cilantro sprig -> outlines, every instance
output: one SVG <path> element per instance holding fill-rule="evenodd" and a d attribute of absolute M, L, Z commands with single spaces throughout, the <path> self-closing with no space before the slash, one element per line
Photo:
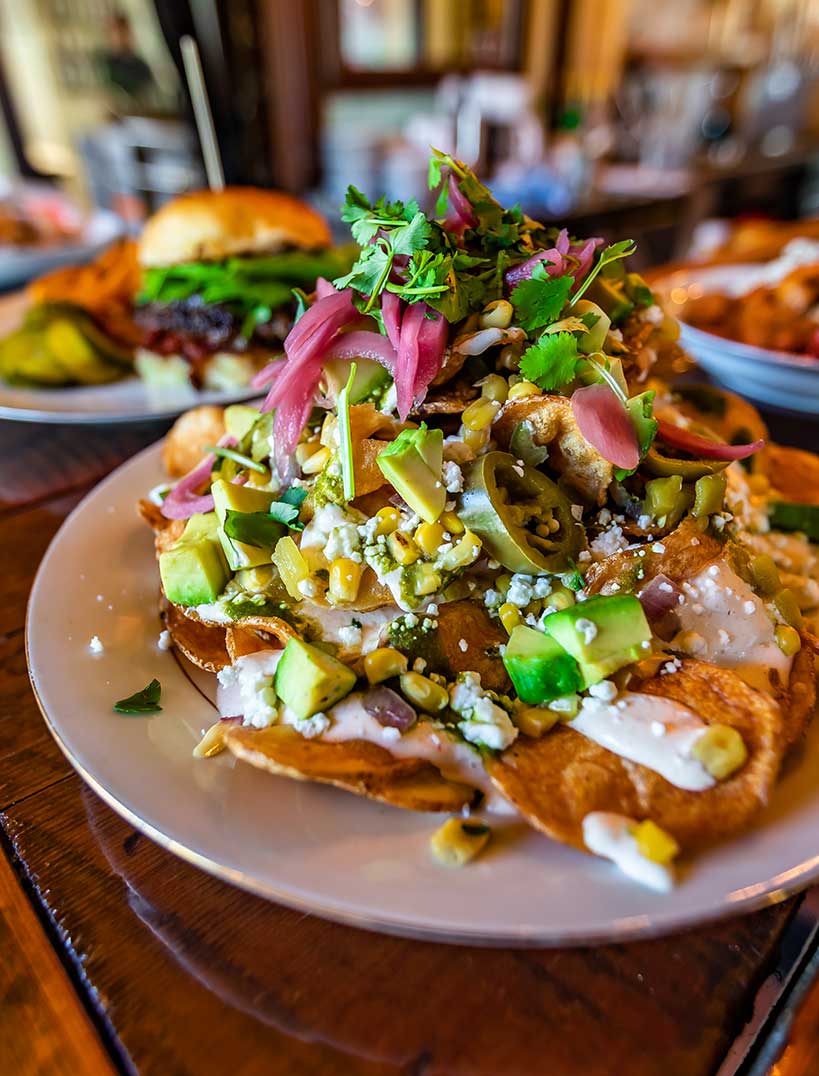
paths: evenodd
<path fill-rule="evenodd" d="M 553 391 L 574 379 L 578 363 L 582 356 L 578 353 L 577 338 L 571 332 L 559 332 L 552 334 L 545 334 L 522 354 L 520 365 L 520 370 L 524 377 L 538 385 L 543 391 Z"/>
<path fill-rule="evenodd" d="M 161 684 L 155 677 L 146 687 L 130 696 L 114 703 L 113 708 L 118 713 L 134 715 L 147 714 L 161 712 L 162 708 L 159 704 L 161 693 Z"/>
<path fill-rule="evenodd" d="M 558 320 L 568 298 L 569 292 L 574 282 L 571 276 L 550 277 L 542 261 L 534 267 L 531 277 L 517 285 L 512 292 L 510 298 L 515 310 L 517 323 L 529 333 Z"/>
<path fill-rule="evenodd" d="M 636 243 L 629 238 L 610 245 L 602 250 L 596 263 L 572 298 L 573 305 L 582 297 L 605 266 L 634 254 L 636 250 Z"/>

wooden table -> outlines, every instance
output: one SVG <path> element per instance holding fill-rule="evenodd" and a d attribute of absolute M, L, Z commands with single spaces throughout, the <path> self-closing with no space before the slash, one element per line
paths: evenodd
<path fill-rule="evenodd" d="M 86 491 L 116 464 L 161 435 L 162 427 L 85 430 L 0 423 L 0 668 L 0 935 L 0 1074 L 46 1073 L 245 1074 L 459 1076 L 700 1076 L 735 1073 L 754 1034 L 738 1038 L 759 1000 L 750 1031 L 760 1027 L 802 947 L 817 923 L 816 904 L 795 899 L 737 920 L 659 941 L 573 950 L 498 950 L 445 946 L 370 934 L 286 910 L 211 879 L 162 850 L 115 815 L 75 776 L 49 735 L 29 689 L 24 656 L 24 605 L 38 562 L 61 521 Z M 786 1050 L 776 1076 L 819 1071 L 819 992 L 808 994 L 791 1036 L 786 1031 L 793 1007 L 771 1015 Z"/>

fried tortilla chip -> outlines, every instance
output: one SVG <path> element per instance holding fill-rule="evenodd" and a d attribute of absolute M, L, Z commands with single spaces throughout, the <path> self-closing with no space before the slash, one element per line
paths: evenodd
<path fill-rule="evenodd" d="M 669 698 L 691 708 L 706 724 L 727 724 L 739 730 L 749 754 L 745 765 L 731 777 L 700 793 L 677 788 L 651 769 L 619 757 L 568 726 L 560 726 L 540 740 L 522 736 L 500 756 L 486 761 L 487 769 L 494 784 L 512 802 L 531 825 L 556 840 L 585 850 L 582 834 L 582 820 L 591 811 L 610 811 L 641 819 L 649 818 L 671 833 L 685 850 L 711 844 L 743 829 L 765 804 L 778 773 L 785 745 L 782 714 L 775 703 L 745 685 L 733 672 L 704 663 L 686 660 L 679 672 L 655 677 L 640 684 L 640 692 Z"/>
<path fill-rule="evenodd" d="M 549 447 L 549 464 L 584 500 L 603 507 L 613 475 L 613 468 L 581 434 L 574 418 L 569 398 L 557 396 L 534 396 L 506 402 L 493 427 L 493 434 L 500 448 L 508 450 L 516 427 L 522 422 L 530 423 L 534 444 Z"/>
<path fill-rule="evenodd" d="M 778 699 L 783 713 L 786 741 L 788 747 L 795 745 L 803 736 L 813 714 L 816 702 L 816 677 L 815 660 L 808 632 L 801 633 L 803 644 L 801 650 L 794 656 L 788 686 Z"/>
<path fill-rule="evenodd" d="M 289 639 L 298 636 L 298 632 L 286 622 L 280 618 L 272 616 L 251 616 L 241 618 L 225 629 L 226 648 L 230 656 L 231 664 L 241 656 L 270 648 L 270 640 L 274 639 L 283 648 Z"/>
<path fill-rule="evenodd" d="M 758 440 L 768 440 L 768 430 L 759 412 L 750 402 L 735 394 L 712 385 L 702 384 L 687 384 L 680 386 L 666 387 L 666 393 L 670 394 L 671 402 L 655 405 L 655 417 L 675 422 L 680 414 L 707 428 L 714 437 L 729 444 L 746 443 Z"/>
<path fill-rule="evenodd" d="M 413 414 L 423 418 L 434 415 L 460 414 L 479 394 L 479 389 L 474 386 L 471 379 L 462 379 L 452 384 L 448 384 L 443 388 L 433 388 L 421 403 L 417 404 L 413 409 Z"/>
<path fill-rule="evenodd" d="M 366 496 L 385 486 L 387 481 L 383 473 L 378 466 L 376 461 L 379 454 L 388 446 L 389 442 L 370 438 L 357 441 L 353 441 L 353 459 L 355 490 L 356 497 Z"/>
<path fill-rule="evenodd" d="M 162 618 L 176 648 L 190 661 L 198 667 L 209 672 L 217 672 L 231 663 L 231 656 L 228 651 L 226 641 L 226 630 L 224 625 L 210 624 L 189 616 L 178 606 L 163 598 L 161 612 Z"/>
<path fill-rule="evenodd" d="M 138 511 L 142 519 L 154 530 L 156 556 L 170 549 L 182 535 L 186 524 L 186 520 L 171 520 L 164 517 L 159 507 L 151 502 L 143 499 L 138 502 Z"/>
<path fill-rule="evenodd" d="M 189 410 L 179 417 L 167 435 L 163 444 L 162 453 L 163 463 L 170 477 L 181 477 L 194 468 L 204 454 L 203 447 L 209 445 L 215 445 L 225 433 L 224 408 L 211 405 L 204 405 Z"/>
<path fill-rule="evenodd" d="M 235 725 L 225 732 L 224 743 L 235 756 L 276 775 L 333 785 L 361 796 L 399 807 L 421 811 L 456 811 L 475 802 L 479 794 L 476 789 L 444 778 L 432 764 L 423 759 L 397 758 L 380 746 L 364 741 L 331 743 L 305 738 L 289 726 L 274 726 L 261 730 Z"/>
<path fill-rule="evenodd" d="M 459 672 L 471 671 L 480 673 L 483 688 L 503 693 L 510 689 L 511 683 L 498 653 L 498 646 L 506 643 L 508 636 L 497 619 L 493 620 L 483 606 L 468 599 L 441 604 L 436 618 L 438 622 L 438 641 L 445 665 L 453 677 Z"/>
<path fill-rule="evenodd" d="M 609 594 L 621 589 L 638 589 L 661 572 L 677 583 L 692 577 L 725 552 L 725 545 L 699 529 L 696 520 L 689 516 L 673 531 L 662 538 L 663 553 L 656 553 L 650 545 L 614 554 L 592 564 L 585 575 L 585 589 L 588 594 Z"/>

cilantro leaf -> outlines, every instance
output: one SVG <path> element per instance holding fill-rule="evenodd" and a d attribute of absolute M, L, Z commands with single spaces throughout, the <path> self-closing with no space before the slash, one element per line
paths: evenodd
<path fill-rule="evenodd" d="M 147 714 L 161 712 L 162 708 L 159 704 L 161 692 L 161 684 L 157 679 L 153 679 L 146 687 L 130 696 L 114 703 L 113 708 L 116 712 L 126 714 Z"/>
<path fill-rule="evenodd" d="M 534 382 L 545 391 L 552 391 L 573 380 L 579 358 L 576 339 L 573 334 L 566 332 L 543 335 L 536 343 L 528 348 L 521 358 L 520 371 L 530 381 Z"/>
<path fill-rule="evenodd" d="M 288 527 L 295 530 L 303 529 L 303 525 L 298 521 L 299 509 L 295 506 L 285 503 L 273 502 L 268 512 L 260 512 L 244 513 L 227 509 L 224 525 L 224 533 L 230 539 L 262 549 L 272 548 L 286 532 Z"/>
<path fill-rule="evenodd" d="M 339 290 L 351 287 L 363 294 L 370 296 L 379 291 L 379 282 L 388 278 L 390 268 L 392 264 L 392 255 L 384 243 L 377 243 L 364 246 L 358 259 L 348 274 L 333 280 L 334 286 Z"/>
<path fill-rule="evenodd" d="M 292 486 L 282 494 L 278 503 L 292 505 L 298 508 L 303 503 L 307 496 L 307 490 L 298 486 Z"/>
<path fill-rule="evenodd" d="M 573 296 L 572 303 L 576 303 L 588 289 L 594 280 L 604 267 L 626 257 L 633 255 L 636 250 L 636 243 L 629 238 L 610 245 L 602 250 L 597 262 Z"/>
<path fill-rule="evenodd" d="M 539 262 L 534 268 L 531 278 L 523 281 L 515 287 L 511 294 L 511 300 L 517 315 L 517 323 L 529 333 L 558 319 L 574 282 L 572 276 L 550 277 L 543 263 Z"/>

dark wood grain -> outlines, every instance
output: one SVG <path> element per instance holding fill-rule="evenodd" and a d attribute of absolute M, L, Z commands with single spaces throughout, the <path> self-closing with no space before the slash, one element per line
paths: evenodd
<path fill-rule="evenodd" d="M 349 1074 L 390 1073 L 582 1076 L 697 1076 L 712 1072 L 744 1017 L 750 987 L 773 952 L 791 909 L 787 903 L 733 923 L 661 941 L 566 951 L 508 951 L 444 946 L 366 933 L 290 912 L 203 875 L 137 834 L 73 777 L 4 811 L 3 822 L 43 901 L 75 953 L 129 1057 L 140 1071 L 200 1074 L 219 1071 L 223 1063 L 240 1072 Z"/>
<path fill-rule="evenodd" d="M 43 930 L 10 864 L 0 856 L 0 948 L 4 957 L 0 961 L 0 1054 L 4 1072 L 16 1076 L 102 1076 L 114 1071 L 91 1023 L 56 953 Z"/>

